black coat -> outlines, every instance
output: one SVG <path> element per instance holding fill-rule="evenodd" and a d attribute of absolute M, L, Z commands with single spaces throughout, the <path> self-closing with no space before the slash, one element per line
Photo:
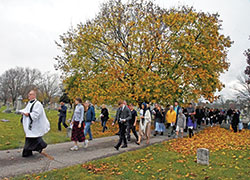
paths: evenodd
<path fill-rule="evenodd" d="M 164 114 L 157 109 L 155 109 L 155 121 L 159 123 L 164 123 Z"/>
<path fill-rule="evenodd" d="M 237 125 L 239 122 L 240 113 L 239 112 L 235 112 L 234 114 L 233 112 L 232 124 Z"/>
<path fill-rule="evenodd" d="M 205 116 L 202 115 L 204 114 L 203 109 L 196 109 L 195 112 L 196 110 L 195 118 L 197 119 L 201 119 Z"/>
<path fill-rule="evenodd" d="M 101 118 L 102 121 L 107 121 L 109 118 L 109 113 L 107 108 L 102 108 L 101 110 L 101 114 L 104 116 L 102 117 Z"/>

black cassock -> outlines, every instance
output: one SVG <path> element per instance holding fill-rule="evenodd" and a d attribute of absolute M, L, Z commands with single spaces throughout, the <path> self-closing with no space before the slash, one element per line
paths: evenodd
<path fill-rule="evenodd" d="M 41 153 L 43 149 L 47 147 L 47 144 L 43 141 L 42 137 L 32 138 L 27 138 L 26 136 L 25 143 L 25 144 L 22 155 L 24 157 L 32 156 L 32 151 L 36 151 L 40 153 Z"/>

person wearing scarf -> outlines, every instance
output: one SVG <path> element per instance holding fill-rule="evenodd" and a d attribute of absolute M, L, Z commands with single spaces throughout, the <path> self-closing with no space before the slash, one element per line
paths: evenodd
<path fill-rule="evenodd" d="M 36 98 L 36 92 L 35 90 L 31 90 L 28 95 L 28 99 L 30 100 L 25 108 L 19 111 L 22 115 L 22 119 L 21 122 L 22 122 L 25 134 L 26 135 L 24 148 L 22 154 L 23 157 L 28 157 L 33 155 L 32 151 L 36 151 L 47 157 L 52 160 L 54 159 L 54 158 L 48 155 L 44 150 L 47 146 L 47 145 L 42 138 L 50 129 L 50 124 L 46 116 L 44 109 L 42 105 Z"/>

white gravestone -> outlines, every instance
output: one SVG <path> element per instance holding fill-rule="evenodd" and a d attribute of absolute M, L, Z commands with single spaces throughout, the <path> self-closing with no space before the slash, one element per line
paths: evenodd
<path fill-rule="evenodd" d="M 209 150 L 205 148 L 201 148 L 197 149 L 197 163 L 200 164 L 205 165 L 209 165 Z"/>
<path fill-rule="evenodd" d="M 17 113 L 21 113 L 18 111 L 22 109 L 22 101 L 23 99 L 21 95 L 17 98 L 16 114 Z"/>
<path fill-rule="evenodd" d="M 8 101 L 6 104 L 7 107 L 5 111 L 3 112 L 7 113 L 11 113 L 10 107 L 10 103 Z"/>

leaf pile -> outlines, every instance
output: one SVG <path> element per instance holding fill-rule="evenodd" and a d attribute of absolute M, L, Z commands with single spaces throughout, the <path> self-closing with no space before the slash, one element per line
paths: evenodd
<path fill-rule="evenodd" d="M 205 148 L 209 149 L 210 152 L 214 152 L 220 150 L 226 149 L 237 150 L 241 150 L 249 148 L 250 142 L 250 131 L 248 130 L 244 130 L 241 132 L 235 133 L 222 128 L 221 128 L 217 126 L 215 127 L 210 127 L 205 129 L 191 138 L 182 138 L 174 139 L 169 142 L 165 142 L 164 144 L 166 145 L 169 150 L 188 155 L 189 154 L 194 154 L 196 153 L 198 148 Z"/>

